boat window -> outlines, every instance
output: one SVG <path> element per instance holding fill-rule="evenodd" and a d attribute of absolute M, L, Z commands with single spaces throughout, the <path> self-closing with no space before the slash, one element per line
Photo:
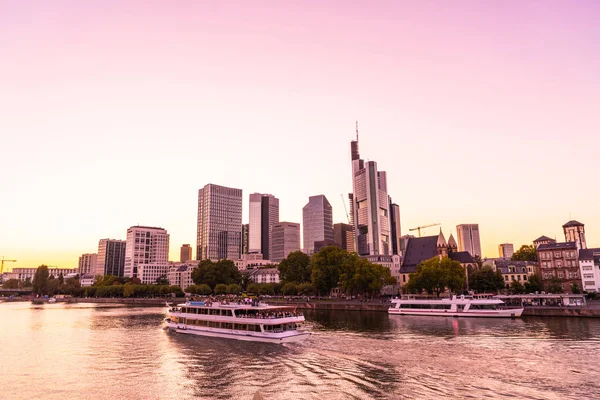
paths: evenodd
<path fill-rule="evenodd" d="M 495 310 L 498 308 L 497 305 L 493 304 L 471 304 L 470 310 L 477 310 L 475 309 L 482 310 Z"/>

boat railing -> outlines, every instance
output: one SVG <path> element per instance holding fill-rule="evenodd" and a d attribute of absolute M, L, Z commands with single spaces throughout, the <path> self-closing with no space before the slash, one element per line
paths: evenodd
<path fill-rule="evenodd" d="M 236 314 L 236 318 L 253 319 L 280 319 L 297 317 L 301 317 L 304 315 L 299 312 L 263 312 L 265 313 L 247 314 Z"/>

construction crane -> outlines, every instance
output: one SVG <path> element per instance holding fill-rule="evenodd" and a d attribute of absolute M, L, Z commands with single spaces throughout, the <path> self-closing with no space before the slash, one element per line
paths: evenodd
<path fill-rule="evenodd" d="M 347 209 L 343 194 L 340 194 L 344 207 L 345 212 L 348 222 L 348 224 L 351 224 L 351 221 L 350 216 Z"/>
<path fill-rule="evenodd" d="M 1 275 L 4 271 L 4 263 L 7 262 L 15 262 L 18 260 L 6 260 L 3 255 L 1 260 L 0 267 L 0 273 Z"/>
<path fill-rule="evenodd" d="M 432 223 L 434 224 L 430 224 L 422 226 L 417 226 L 419 227 L 409 229 L 409 231 L 413 231 L 417 230 L 418 232 L 418 236 L 421 237 L 421 229 L 422 229 L 435 226 L 439 226 L 441 224 L 439 223 Z"/>

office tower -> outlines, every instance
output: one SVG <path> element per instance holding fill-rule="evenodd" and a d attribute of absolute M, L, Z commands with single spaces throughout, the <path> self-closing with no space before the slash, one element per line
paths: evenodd
<path fill-rule="evenodd" d="M 351 142 L 351 148 L 353 192 L 351 196 L 351 206 L 352 220 L 354 224 L 355 239 L 357 252 L 360 256 L 373 255 L 392 255 L 393 249 L 391 244 L 390 215 L 386 173 L 377 169 L 377 163 L 373 161 L 365 161 L 360 158 L 358 144 L 358 126 L 356 140 Z"/>
<path fill-rule="evenodd" d="M 563 229 L 565 236 L 565 242 L 575 242 L 578 249 L 587 249 L 587 244 L 586 244 L 584 224 L 574 220 L 572 220 L 563 225 Z"/>
<path fill-rule="evenodd" d="M 242 227 L 242 254 L 248 254 L 249 252 L 249 224 L 243 224 Z"/>
<path fill-rule="evenodd" d="M 95 272 L 97 261 L 97 253 L 85 253 L 87 254 L 82 254 L 79 258 L 78 270 L 78 274 L 81 276 L 85 274 L 94 274 Z"/>
<path fill-rule="evenodd" d="M 98 247 L 98 253 L 96 267 L 94 275 L 111 275 L 120 277 L 124 277 L 124 271 L 126 247 L 126 241 L 122 240 L 108 239 L 100 239 Z"/>
<path fill-rule="evenodd" d="M 459 251 L 466 251 L 473 256 L 482 256 L 481 250 L 480 237 L 479 229 L 478 224 L 462 224 L 457 226 L 458 248 Z"/>
<path fill-rule="evenodd" d="M 279 262 L 286 258 L 292 252 L 300 250 L 300 225 L 296 223 L 286 222 L 281 222 L 273 225 L 273 253 L 271 259 L 274 262 Z"/>
<path fill-rule="evenodd" d="M 389 200 L 390 220 L 391 229 L 391 233 L 392 255 L 398 255 L 402 254 L 401 245 L 400 241 L 401 241 L 400 211 L 398 205 L 393 203 L 390 196 Z"/>
<path fill-rule="evenodd" d="M 309 202 L 303 208 L 303 249 L 308 254 L 312 254 L 315 249 L 315 242 L 319 242 L 324 241 L 330 243 L 334 242 L 332 215 L 332 208 L 325 195 L 309 196 Z"/>
<path fill-rule="evenodd" d="M 354 243 L 354 229 L 352 225 L 343 223 L 334 224 L 334 240 L 337 245 L 348 252 L 355 252 Z"/>
<path fill-rule="evenodd" d="M 501 244 L 498 246 L 499 250 L 499 257 L 502 258 L 506 259 L 510 259 L 514 253 L 514 248 L 513 244 L 507 243 L 503 243 L 505 244 Z"/>
<path fill-rule="evenodd" d="M 201 260 L 207 259 L 216 260 L 224 259 L 237 260 L 241 258 L 242 234 L 242 190 L 212 184 L 208 184 L 203 188 L 199 190 L 198 202 L 197 247 L 196 259 Z"/>
<path fill-rule="evenodd" d="M 133 226 L 127 230 L 127 234 L 125 255 L 124 276 L 134 278 L 140 278 L 145 284 L 142 274 L 138 270 L 140 265 L 148 266 L 145 271 L 154 270 L 157 265 L 164 270 L 165 276 L 168 271 L 169 235 L 165 229 L 159 227 Z"/>
<path fill-rule="evenodd" d="M 274 224 L 279 222 L 279 199 L 269 194 L 254 193 L 250 195 L 249 212 L 249 246 L 248 253 L 262 253 L 264 259 L 270 259 L 270 255 L 272 250 L 272 228 Z"/>
<path fill-rule="evenodd" d="M 184 244 L 181 246 L 180 253 L 180 262 L 184 263 L 185 262 L 192 260 L 192 248 L 190 244 Z"/>

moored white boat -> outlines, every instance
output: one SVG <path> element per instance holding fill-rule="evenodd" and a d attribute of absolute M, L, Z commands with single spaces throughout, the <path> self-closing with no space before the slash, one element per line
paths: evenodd
<path fill-rule="evenodd" d="M 178 333 L 252 341 L 280 343 L 299 341 L 309 337 L 311 333 L 298 329 L 304 321 L 304 316 L 292 307 L 286 306 L 271 306 L 261 303 L 247 304 L 195 301 L 191 301 L 169 309 L 169 315 L 165 320 L 166 327 L 170 330 Z"/>
<path fill-rule="evenodd" d="M 454 296 L 450 300 L 449 298 L 439 299 L 394 299 L 391 301 L 392 305 L 388 310 L 388 314 L 405 315 L 435 316 L 452 317 L 475 317 L 498 318 L 513 318 L 520 317 L 524 308 L 506 308 L 504 302 L 498 299 L 475 299 L 463 296 Z"/>

